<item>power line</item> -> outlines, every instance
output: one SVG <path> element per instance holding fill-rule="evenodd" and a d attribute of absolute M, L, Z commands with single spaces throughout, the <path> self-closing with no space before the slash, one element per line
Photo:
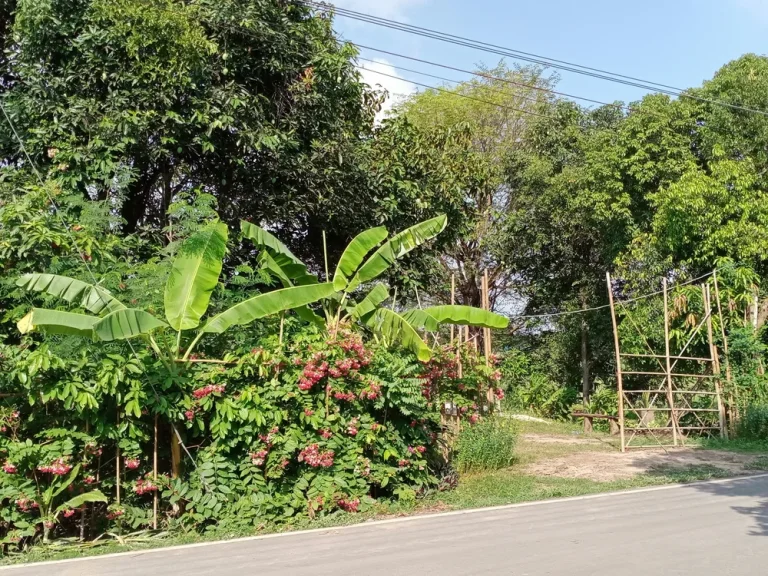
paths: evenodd
<path fill-rule="evenodd" d="M 453 44 L 504 56 L 562 70 L 639 88 L 672 96 L 689 99 L 751 113 L 768 116 L 768 112 L 722 101 L 705 98 L 688 93 L 678 88 L 585 66 L 549 58 L 528 53 L 427 28 L 408 24 L 342 8 L 335 7 L 330 4 L 320 3 L 309 0 L 297 0 L 308 6 L 326 13 L 335 14 L 351 19 Z"/>

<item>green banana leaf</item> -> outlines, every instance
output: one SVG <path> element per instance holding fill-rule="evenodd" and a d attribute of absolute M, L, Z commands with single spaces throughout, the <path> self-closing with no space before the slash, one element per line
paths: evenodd
<path fill-rule="evenodd" d="M 423 328 L 429 331 L 436 331 L 439 329 L 440 323 L 432 316 L 425 311 L 420 309 L 413 309 L 402 314 L 403 318 L 412 326 L 415 328 Z"/>
<path fill-rule="evenodd" d="M 227 236 L 226 224 L 216 221 L 208 224 L 202 229 L 188 238 L 181 246 L 179 253 L 175 259 L 168 279 L 166 283 L 164 297 L 166 319 L 172 328 L 176 330 L 194 329 L 198 326 L 208 307 L 211 295 L 217 284 L 226 250 Z"/>
<path fill-rule="evenodd" d="M 50 309 L 33 308 L 28 314 L 18 321 L 17 327 L 22 334 L 38 331 L 49 334 L 74 335 L 89 338 L 93 338 L 93 327 L 100 319 L 99 317 Z"/>
<path fill-rule="evenodd" d="M 478 327 L 502 329 L 506 328 L 510 322 L 508 318 L 492 312 L 470 306 L 454 305 L 445 305 L 426 308 L 423 311 L 431 316 L 441 324 L 447 324 L 466 325 Z"/>
<path fill-rule="evenodd" d="M 248 238 L 257 246 L 270 249 L 275 254 L 283 254 L 295 263 L 302 264 L 301 260 L 294 256 L 290 250 L 272 234 L 260 227 L 249 222 L 241 220 L 241 231 L 244 237 Z"/>
<path fill-rule="evenodd" d="M 353 291 L 359 284 L 373 280 L 382 273 L 398 259 L 425 242 L 442 232 L 446 226 L 447 218 L 444 214 L 432 219 L 421 222 L 399 233 L 383 244 L 377 251 L 373 253 L 359 269 L 346 288 L 347 293 Z"/>
<path fill-rule="evenodd" d="M 395 312 L 387 308 L 379 308 L 368 323 L 374 330 L 382 335 L 391 343 L 399 342 L 406 348 L 413 352 L 420 361 L 426 361 L 430 359 L 432 355 L 432 351 L 412 326 L 401 316 Z"/>
<path fill-rule="evenodd" d="M 308 273 L 305 265 L 295 263 L 283 254 L 272 254 L 269 248 L 261 251 L 259 258 L 261 263 L 262 268 L 267 269 L 280 280 L 285 288 L 293 286 L 294 284 L 303 285 L 317 284 L 319 280 L 313 275 Z M 325 327 L 325 320 L 306 305 L 292 309 L 303 320 L 321 327 Z"/>
<path fill-rule="evenodd" d="M 47 293 L 65 300 L 98 315 L 104 311 L 109 312 L 126 307 L 113 297 L 109 291 L 101 287 L 69 277 L 51 274 L 34 273 L 22 275 L 15 284 L 27 290 Z"/>
<path fill-rule="evenodd" d="M 335 292 L 332 283 L 323 283 L 314 285 L 290 287 L 259 295 L 244 301 L 213 317 L 203 326 L 202 332 L 209 333 L 222 333 L 233 325 L 244 325 L 256 319 L 261 318 L 309 304 L 330 296 Z"/>
<path fill-rule="evenodd" d="M 340 259 L 335 272 L 333 280 L 334 288 L 338 291 L 344 290 L 347 286 L 352 276 L 362 264 L 363 260 L 368 253 L 388 236 L 388 232 L 386 228 L 382 227 L 377 227 L 366 230 L 355 237 L 346 248 Z"/>
<path fill-rule="evenodd" d="M 380 304 L 389 298 L 389 289 L 383 284 L 379 283 L 368 293 L 364 299 L 353 308 L 350 314 L 353 318 L 365 320 L 368 315 L 376 310 Z"/>
<path fill-rule="evenodd" d="M 141 335 L 146 334 L 155 329 L 168 326 L 167 324 L 156 318 L 147 312 L 137 309 L 123 309 L 111 313 L 99 319 L 93 326 L 93 334 L 103 341 L 109 341 L 126 339 Z"/>
<path fill-rule="evenodd" d="M 106 496 L 99 490 L 94 490 L 77 495 L 59 506 L 56 510 L 57 513 L 68 509 L 75 509 L 88 502 L 107 502 L 108 500 Z"/>

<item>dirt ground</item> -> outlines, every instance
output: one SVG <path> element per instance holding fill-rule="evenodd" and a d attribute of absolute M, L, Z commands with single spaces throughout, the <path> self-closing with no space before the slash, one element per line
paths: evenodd
<path fill-rule="evenodd" d="M 541 434 L 523 434 L 522 441 L 535 445 L 573 445 L 575 452 L 541 459 L 526 466 L 526 472 L 535 475 L 590 479 L 597 481 L 608 481 L 628 479 L 641 474 L 652 473 L 656 470 L 675 468 L 683 469 L 698 466 L 711 466 L 736 475 L 751 473 L 749 465 L 755 461 L 756 455 L 716 450 L 710 450 L 691 448 L 658 448 L 638 449 L 622 453 L 614 446 L 598 438 L 564 436 Z"/>

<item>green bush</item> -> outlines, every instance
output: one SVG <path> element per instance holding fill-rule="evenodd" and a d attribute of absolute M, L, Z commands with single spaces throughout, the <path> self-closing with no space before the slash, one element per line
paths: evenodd
<path fill-rule="evenodd" d="M 768 440 L 768 405 L 755 405 L 747 407 L 739 424 L 739 437 L 754 440 Z"/>
<path fill-rule="evenodd" d="M 480 420 L 477 424 L 466 427 L 460 432 L 455 447 L 455 461 L 459 472 L 470 472 L 500 469 L 508 466 L 513 462 L 515 445 L 517 438 L 517 428 L 514 421 L 499 417 L 491 417 Z"/>

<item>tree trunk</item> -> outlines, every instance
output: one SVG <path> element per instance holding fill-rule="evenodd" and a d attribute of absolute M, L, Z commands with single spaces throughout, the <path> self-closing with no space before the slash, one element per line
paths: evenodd
<path fill-rule="evenodd" d="M 590 394 L 590 383 L 589 364 L 587 354 L 587 325 L 585 319 L 582 318 L 581 323 L 581 355 L 582 377 L 583 402 L 585 406 L 589 402 Z"/>

